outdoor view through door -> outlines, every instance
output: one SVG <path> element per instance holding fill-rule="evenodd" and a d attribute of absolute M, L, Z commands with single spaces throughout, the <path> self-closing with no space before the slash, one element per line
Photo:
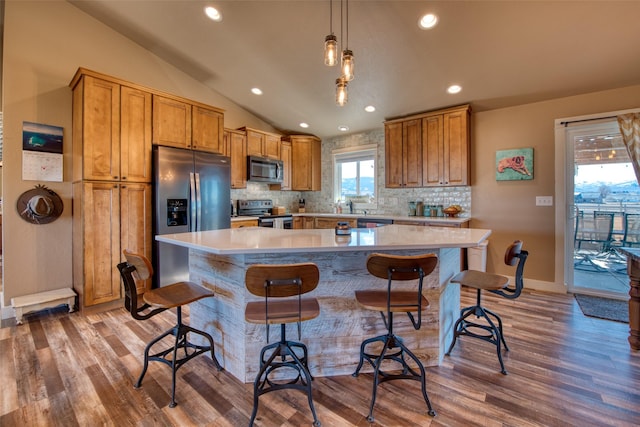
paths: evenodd
<path fill-rule="evenodd" d="M 573 223 L 574 228 L 573 269 L 573 285 L 571 291 L 577 293 L 585 293 L 605 296 L 628 295 L 629 278 L 626 273 L 626 257 L 618 252 L 617 248 L 624 246 L 640 246 L 640 190 L 626 149 L 620 134 L 615 118 L 611 123 L 579 126 L 568 131 L 568 141 L 573 147 L 574 172 L 573 177 L 574 196 Z"/>

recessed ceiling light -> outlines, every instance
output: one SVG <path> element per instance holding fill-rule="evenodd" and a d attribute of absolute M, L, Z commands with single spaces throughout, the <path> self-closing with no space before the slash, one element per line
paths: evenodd
<path fill-rule="evenodd" d="M 419 21 L 419 27 L 423 29 L 430 29 L 434 27 L 437 23 L 438 21 L 438 17 L 434 14 L 431 13 L 423 15 Z"/>
<path fill-rule="evenodd" d="M 370 105 L 368 106 L 366 106 L 365 109 L 366 112 L 374 112 L 376 110 L 374 106 Z"/>
<path fill-rule="evenodd" d="M 342 132 L 345 132 L 349 130 L 349 127 L 345 125 L 340 125 L 339 127 L 338 125 L 338 130 Z"/>
<path fill-rule="evenodd" d="M 298 125 L 303 128 L 308 128 L 309 126 L 309 124 L 304 122 L 303 122 Z"/>
<path fill-rule="evenodd" d="M 251 92 L 256 95 L 261 95 L 263 94 L 262 90 L 256 87 L 255 87 L 251 89 Z"/>
<path fill-rule="evenodd" d="M 204 10 L 205 10 L 205 14 L 212 20 L 216 22 L 221 22 L 222 20 L 222 16 L 219 11 L 215 8 L 211 6 L 207 6 Z"/>
<path fill-rule="evenodd" d="M 459 93 L 462 89 L 462 87 L 458 85 L 452 85 L 447 88 L 447 92 L 451 94 L 455 94 Z"/>

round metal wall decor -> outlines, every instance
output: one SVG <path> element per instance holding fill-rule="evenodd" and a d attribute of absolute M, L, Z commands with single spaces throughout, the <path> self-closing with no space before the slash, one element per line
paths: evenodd
<path fill-rule="evenodd" d="M 18 199 L 16 207 L 19 214 L 25 221 L 34 224 L 46 224 L 55 221 L 61 214 L 63 210 L 63 202 L 57 193 L 43 185 L 36 185 L 34 189 L 28 190 L 21 194 Z"/>

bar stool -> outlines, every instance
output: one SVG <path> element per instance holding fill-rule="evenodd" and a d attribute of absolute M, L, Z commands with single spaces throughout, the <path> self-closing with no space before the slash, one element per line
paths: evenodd
<path fill-rule="evenodd" d="M 529 252 L 522 250 L 522 241 L 516 240 L 506 250 L 504 260 L 505 264 L 511 266 L 517 265 L 515 276 L 515 287 L 509 287 L 509 278 L 501 275 L 473 270 L 465 270 L 452 277 L 451 282 L 460 284 L 477 290 L 476 304 L 472 306 L 461 309 L 460 317 L 455 323 L 453 340 L 446 354 L 449 356 L 459 336 L 468 336 L 486 341 L 495 345 L 502 374 L 507 374 L 502 357 L 501 344 L 507 352 L 509 349 L 504 338 L 502 320 L 497 314 L 481 305 L 481 291 L 485 290 L 502 296 L 509 299 L 518 298 L 523 288 L 523 270 Z M 479 319 L 483 318 L 482 322 L 466 320 L 472 315 Z"/>
<path fill-rule="evenodd" d="M 420 329 L 422 318 L 421 313 L 423 308 L 429 307 L 429 302 L 422 294 L 423 281 L 434 269 L 438 260 L 436 254 L 428 254 L 413 256 L 404 256 L 373 253 L 367 258 L 367 268 L 370 274 L 376 277 L 388 280 L 387 289 L 379 291 L 373 290 L 361 290 L 355 292 L 355 297 L 360 306 L 369 310 L 379 311 L 388 332 L 383 335 L 364 340 L 361 345 L 360 360 L 353 376 L 357 378 L 365 360 L 374 368 L 374 375 L 372 398 L 367 419 L 370 423 L 374 421 L 373 412 L 378 384 L 387 381 L 401 379 L 408 379 L 420 381 L 423 396 L 428 408 L 428 415 L 433 416 L 437 415 L 432 407 L 426 391 L 425 370 L 420 360 L 406 347 L 401 338 L 395 335 L 393 329 L 393 313 L 407 313 L 415 330 Z M 408 281 L 417 280 L 417 290 L 411 291 L 392 290 L 394 281 Z M 382 363 L 386 360 L 391 360 L 400 364 L 401 373 L 392 373 L 382 370 Z M 383 343 L 382 351 L 374 353 L 368 353 L 366 347 L 375 342 Z M 416 372 L 406 361 L 407 356 L 414 361 L 420 372 Z M 413 313 L 417 313 L 417 319 Z"/>
<path fill-rule="evenodd" d="M 182 306 L 189 304 L 200 299 L 215 296 L 212 292 L 192 282 L 180 282 L 152 290 L 145 290 L 139 291 L 136 287 L 136 280 L 146 280 L 152 277 L 153 269 L 148 259 L 142 255 L 130 252 L 125 249 L 124 254 L 126 261 L 117 265 L 124 283 L 125 295 L 125 307 L 135 320 L 146 320 L 168 309 L 176 307 L 177 313 L 177 321 L 176 325 L 149 342 L 144 350 L 144 363 L 142 371 L 134 387 L 139 388 L 146 373 L 149 361 L 158 361 L 170 366 L 172 370 L 172 378 L 171 399 L 169 407 L 174 408 L 177 404 L 175 398 L 176 372 L 182 365 L 199 355 L 210 351 L 212 359 L 218 371 L 222 370 L 214 352 L 214 345 L 212 337 L 206 332 L 192 328 L 182 322 Z M 151 347 L 170 334 L 175 337 L 174 345 L 150 355 Z M 210 345 L 196 345 L 189 341 L 188 333 L 199 335 L 208 341 Z M 177 354 L 182 349 L 182 355 Z"/>
<path fill-rule="evenodd" d="M 320 312 L 319 304 L 316 298 L 301 298 L 302 295 L 316 289 L 319 279 L 319 269 L 314 263 L 292 264 L 267 265 L 261 264 L 252 265 L 246 270 L 245 281 L 246 287 L 251 294 L 264 298 L 264 301 L 255 301 L 247 303 L 245 311 L 245 318 L 248 323 L 266 324 L 267 344 L 269 340 L 269 324 L 280 324 L 280 341 L 264 346 L 260 353 L 260 368 L 254 383 L 254 401 L 250 424 L 252 426 L 256 417 L 259 403 L 259 396 L 273 391 L 285 389 L 305 390 L 314 419 L 313 426 L 320 426 L 313 403 L 311 383 L 313 379 L 308 369 L 308 353 L 306 345 L 300 342 L 290 341 L 286 339 L 286 323 L 297 323 L 298 341 L 301 334 L 301 322 L 313 319 L 319 316 Z M 278 372 L 296 372 L 296 378 L 287 380 L 273 377 Z"/>

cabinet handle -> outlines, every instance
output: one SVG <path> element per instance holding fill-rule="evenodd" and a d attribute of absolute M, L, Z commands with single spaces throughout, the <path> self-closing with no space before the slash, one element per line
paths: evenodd
<path fill-rule="evenodd" d="M 114 176 L 113 179 L 118 179 L 119 177 L 118 176 Z"/>
<path fill-rule="evenodd" d="M 123 177 L 120 179 L 125 180 L 127 179 L 127 177 Z"/>

